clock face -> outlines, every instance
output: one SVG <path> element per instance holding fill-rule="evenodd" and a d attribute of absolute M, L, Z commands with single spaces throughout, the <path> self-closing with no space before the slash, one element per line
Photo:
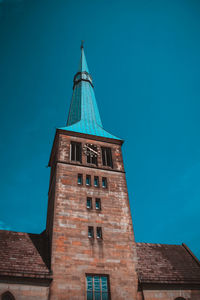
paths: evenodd
<path fill-rule="evenodd" d="M 96 145 L 90 144 L 86 144 L 83 146 L 83 150 L 86 156 L 90 156 L 92 159 L 92 157 L 96 157 L 98 156 L 100 151 L 98 146 Z"/>

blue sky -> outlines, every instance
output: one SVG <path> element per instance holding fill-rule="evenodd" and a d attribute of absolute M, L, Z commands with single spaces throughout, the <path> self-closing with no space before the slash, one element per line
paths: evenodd
<path fill-rule="evenodd" d="M 85 39 L 85 51 L 89 68 L 94 80 L 95 92 L 104 128 L 126 140 L 123 150 L 136 241 L 159 243 L 186 243 L 199 258 L 200 256 L 200 186 L 199 182 L 200 166 L 200 141 L 199 137 L 200 121 L 200 91 L 199 87 L 200 69 L 200 2 L 188 0 L 118 1 L 77 1 L 0 0 L 0 57 L 1 63 L 0 74 L 1 78 L 0 127 L 1 140 L 0 147 L 0 160 L 1 164 L 0 181 L 1 196 L 0 223 L 1 228 L 13 230 L 39 233 L 45 228 L 49 174 L 47 166 L 56 127 L 65 126 L 72 93 L 73 77 L 77 70 L 80 56 L 80 42 Z"/>

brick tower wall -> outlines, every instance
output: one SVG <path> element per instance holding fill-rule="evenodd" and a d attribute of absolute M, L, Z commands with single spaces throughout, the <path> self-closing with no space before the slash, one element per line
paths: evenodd
<path fill-rule="evenodd" d="M 136 258 L 136 254 L 132 224 L 125 176 L 121 150 L 121 145 L 99 141 L 89 140 L 85 138 L 69 136 L 62 134 L 57 134 L 54 145 L 50 162 L 53 171 L 51 175 L 47 224 L 47 231 L 52 241 L 51 266 L 53 273 L 53 281 L 50 288 L 50 299 L 78 299 L 86 299 L 86 274 L 104 274 L 109 276 L 111 297 L 112 300 L 136 299 L 137 287 L 137 278 L 135 268 Z M 85 156 L 83 153 L 82 163 L 73 164 L 70 160 L 70 145 L 71 141 L 81 142 L 82 144 L 89 143 L 112 148 L 113 168 L 102 166 L 101 157 L 98 158 L 98 167 L 92 167 L 87 165 Z M 95 198 L 101 198 L 101 211 L 96 211 L 94 205 Z M 103 239 L 98 240 L 96 237 L 96 227 L 102 227 Z M 93 208 L 89 210 L 86 207 L 86 197 L 92 197 L 93 204 Z M 88 226 L 93 226 L 95 234 L 93 239 L 88 239 Z M 103 188 L 101 184 L 102 177 L 107 177 L 108 188 Z M 78 174 L 83 174 L 83 185 L 77 185 L 77 179 Z M 100 187 L 94 187 L 93 181 L 95 176 L 99 176 Z M 91 186 L 86 186 L 85 181 L 86 175 L 91 175 Z"/>

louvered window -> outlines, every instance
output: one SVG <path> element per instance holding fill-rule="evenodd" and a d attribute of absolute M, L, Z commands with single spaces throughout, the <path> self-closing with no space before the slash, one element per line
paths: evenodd
<path fill-rule="evenodd" d="M 102 164 L 105 166 L 113 167 L 112 158 L 111 148 L 102 147 L 101 149 L 102 151 Z"/>
<path fill-rule="evenodd" d="M 73 142 L 71 142 L 71 161 L 76 161 L 80 162 L 82 161 L 81 148 L 81 143 Z"/>

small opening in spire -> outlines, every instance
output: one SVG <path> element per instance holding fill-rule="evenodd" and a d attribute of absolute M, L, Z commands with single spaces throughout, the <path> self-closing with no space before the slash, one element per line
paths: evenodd
<path fill-rule="evenodd" d="M 81 43 L 81 49 L 85 48 L 84 47 L 84 40 L 82 40 Z"/>

